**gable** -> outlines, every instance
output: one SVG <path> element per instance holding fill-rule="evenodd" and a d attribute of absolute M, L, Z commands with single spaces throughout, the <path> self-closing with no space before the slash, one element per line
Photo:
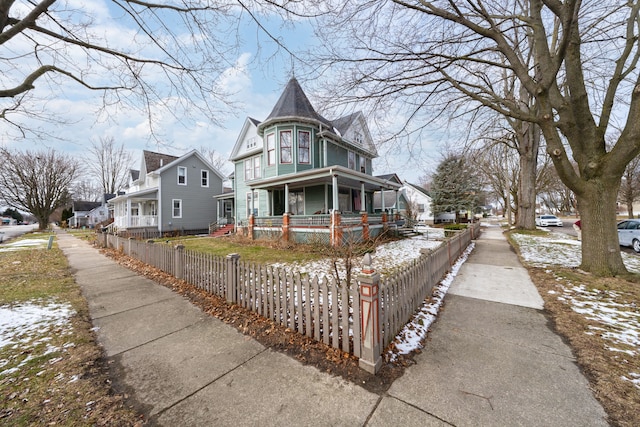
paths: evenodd
<path fill-rule="evenodd" d="M 363 113 L 359 111 L 343 117 L 342 117 L 333 121 L 334 127 L 343 140 L 356 147 L 368 153 L 373 157 L 377 157 L 377 152 Z"/>
<path fill-rule="evenodd" d="M 188 153 L 180 157 L 170 156 L 176 159 L 155 171 L 156 173 L 161 174 L 168 170 L 172 170 L 178 166 L 182 166 L 191 158 L 195 158 L 200 165 L 210 171 L 215 174 L 222 182 L 225 178 L 222 173 L 215 168 L 209 161 L 196 150 L 193 150 Z"/>
<path fill-rule="evenodd" d="M 253 118 L 247 117 L 245 121 L 231 153 L 230 160 L 233 161 L 263 151 L 263 139 L 258 133 L 258 125 L 261 123 Z"/>

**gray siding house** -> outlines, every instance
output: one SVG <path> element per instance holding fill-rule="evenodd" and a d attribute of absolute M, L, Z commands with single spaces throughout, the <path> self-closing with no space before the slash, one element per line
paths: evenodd
<path fill-rule="evenodd" d="M 223 176 L 196 149 L 180 157 L 144 150 L 140 170 L 131 172 L 132 181 L 126 192 L 110 200 L 109 204 L 113 211 L 114 222 L 110 226 L 110 231 L 132 235 L 190 234 L 203 232 L 208 232 L 209 225 L 218 218 L 216 195 L 222 193 Z"/>

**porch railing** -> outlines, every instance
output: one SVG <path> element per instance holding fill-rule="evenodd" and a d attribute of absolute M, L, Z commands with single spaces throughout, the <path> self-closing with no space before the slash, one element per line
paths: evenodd
<path fill-rule="evenodd" d="M 142 227 L 146 227 L 157 226 L 158 222 L 157 216 L 153 215 L 138 215 L 128 217 L 124 216 L 120 217 L 115 217 L 114 222 L 115 226 L 119 228 Z"/>

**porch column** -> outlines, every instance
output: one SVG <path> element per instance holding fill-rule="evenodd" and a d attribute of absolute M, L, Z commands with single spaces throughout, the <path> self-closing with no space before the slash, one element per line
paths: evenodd
<path fill-rule="evenodd" d="M 284 209 L 284 213 L 287 214 L 289 213 L 289 187 L 287 183 L 285 183 L 284 190 L 284 203 L 285 205 Z"/>
<path fill-rule="evenodd" d="M 400 213 L 399 196 L 399 192 L 398 190 L 394 190 L 395 192 L 395 200 L 396 198 L 395 207 L 396 205 L 395 219 L 396 221 L 400 219 L 399 217 Z"/>
<path fill-rule="evenodd" d="M 337 175 L 333 175 L 332 180 L 332 207 L 334 211 L 339 211 L 338 190 L 338 177 Z"/>
<path fill-rule="evenodd" d="M 361 200 L 361 207 L 360 212 L 366 212 L 366 207 L 365 190 L 365 186 L 364 182 L 361 182 L 360 196 Z"/>
<path fill-rule="evenodd" d="M 385 204 L 384 190 L 382 187 L 380 191 L 381 195 L 381 211 L 384 213 L 386 209 Z"/>
<path fill-rule="evenodd" d="M 342 244 L 342 236 L 341 215 L 338 210 L 332 210 L 330 218 L 331 218 L 330 231 L 330 242 L 332 246 L 337 247 Z"/>
<path fill-rule="evenodd" d="M 254 237 L 255 217 L 253 213 L 252 211 L 248 219 L 248 236 L 251 241 L 252 239 L 253 241 Z M 253 201 L 252 204 L 253 206 Z M 253 207 L 252 210 L 253 212 Z"/>
<path fill-rule="evenodd" d="M 126 225 L 127 227 L 131 227 L 131 199 L 127 199 L 126 204 Z"/>
<path fill-rule="evenodd" d="M 290 219 L 290 214 L 288 213 L 284 213 L 283 216 L 282 231 L 281 229 L 282 235 L 282 237 L 281 235 L 283 241 L 288 242 L 289 240 Z"/>

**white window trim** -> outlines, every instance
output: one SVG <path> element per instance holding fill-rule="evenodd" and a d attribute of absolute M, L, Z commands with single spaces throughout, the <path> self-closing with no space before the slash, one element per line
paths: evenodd
<path fill-rule="evenodd" d="M 200 179 L 201 183 L 201 187 L 209 188 L 210 175 L 210 171 L 202 168 L 201 173 Z M 206 184 L 202 184 L 203 176 L 206 172 Z"/>
<path fill-rule="evenodd" d="M 267 166 L 272 166 L 277 164 L 277 153 L 275 139 L 275 133 L 271 133 L 267 135 L 266 140 L 267 141 L 266 145 L 267 149 L 266 148 L 267 154 Z M 273 152 L 273 159 L 270 159 L 269 153 Z"/>
<path fill-rule="evenodd" d="M 252 190 L 254 191 L 250 191 L 246 192 L 245 201 L 246 199 L 247 204 L 246 208 L 247 218 L 250 216 L 254 209 L 257 211 L 256 214 L 257 215 L 259 211 L 259 194 L 257 190 Z M 251 195 L 252 202 L 250 207 L 248 203 L 249 201 L 249 195 Z"/>
<path fill-rule="evenodd" d="M 172 199 L 171 210 L 172 208 L 172 218 L 182 218 L 182 199 Z M 178 216 L 175 215 L 175 202 L 179 202 L 179 211 L 180 211 Z"/>
<path fill-rule="evenodd" d="M 182 166 L 178 166 L 177 169 L 177 185 L 186 186 L 187 184 L 187 167 Z M 184 183 L 181 183 L 180 180 L 180 176 L 181 178 L 180 171 L 183 170 L 184 170 Z"/>

